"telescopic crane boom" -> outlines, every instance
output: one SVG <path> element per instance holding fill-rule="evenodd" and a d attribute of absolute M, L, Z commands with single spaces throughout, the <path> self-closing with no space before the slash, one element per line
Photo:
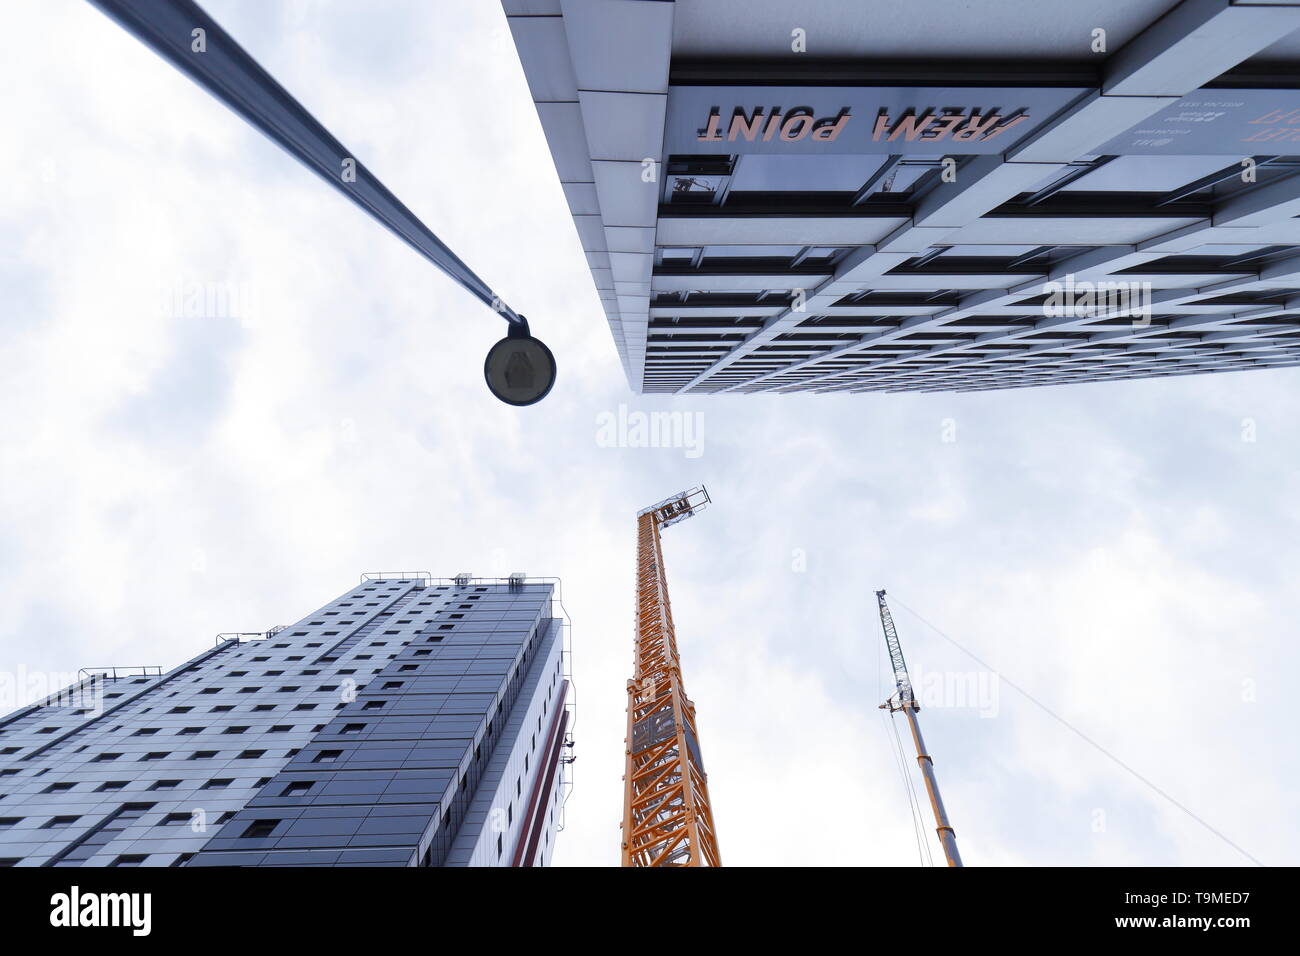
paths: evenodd
<path fill-rule="evenodd" d="M 720 860 L 697 730 L 694 705 L 684 691 L 663 561 L 660 530 L 694 515 L 711 501 L 702 486 L 675 495 L 637 513 L 637 594 L 633 679 L 628 682 L 627 730 L 624 784 L 625 796 L 621 841 L 623 867 L 720 866 Z"/>
<path fill-rule="evenodd" d="M 875 592 L 878 602 L 880 618 L 894 673 L 896 692 L 879 707 L 889 710 L 891 714 L 901 710 L 907 717 L 917 752 L 917 761 L 922 773 L 936 821 L 936 830 L 950 868 L 963 866 L 956 843 L 955 832 L 950 824 L 943 804 L 933 766 L 933 760 L 926 751 L 917 716 L 920 707 L 916 702 L 896 629 L 882 589 Z"/>

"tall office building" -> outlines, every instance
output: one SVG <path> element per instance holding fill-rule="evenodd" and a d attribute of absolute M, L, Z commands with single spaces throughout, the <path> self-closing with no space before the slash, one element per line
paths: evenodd
<path fill-rule="evenodd" d="M 366 574 L 359 585 L 296 624 L 261 634 L 220 635 L 211 649 L 167 673 L 148 668 L 86 672 L 76 685 L 0 719 L 0 863 L 17 866 L 533 866 L 549 862 L 567 791 L 571 713 L 564 631 L 554 582 L 515 575 L 503 580 Z"/>
<path fill-rule="evenodd" d="M 643 393 L 978 390 L 1294 365 L 1300 362 L 1300 154 L 1300 55 L 1300 5 L 1288 0 L 1007 0 L 960 4 L 945 0 L 502 0 L 515 44 L 630 386 Z"/>

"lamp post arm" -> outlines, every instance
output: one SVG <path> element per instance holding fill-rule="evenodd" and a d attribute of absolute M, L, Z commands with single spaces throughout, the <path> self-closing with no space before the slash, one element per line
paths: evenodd
<path fill-rule="evenodd" d="M 496 296 L 488 285 L 405 206 L 193 0 L 89 0 L 93 4 L 258 129 L 508 321 L 514 327 L 526 327 L 523 318 Z"/>

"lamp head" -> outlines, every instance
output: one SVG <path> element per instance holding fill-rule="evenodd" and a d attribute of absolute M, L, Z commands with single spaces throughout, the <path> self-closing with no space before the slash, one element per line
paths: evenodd
<path fill-rule="evenodd" d="M 501 401 L 514 406 L 526 406 L 536 403 L 546 396 L 554 385 L 557 373 L 555 359 L 549 348 L 530 334 L 526 320 L 521 315 L 520 322 L 511 324 L 507 336 L 495 343 L 489 351 L 484 364 L 485 379 L 491 392 Z"/>

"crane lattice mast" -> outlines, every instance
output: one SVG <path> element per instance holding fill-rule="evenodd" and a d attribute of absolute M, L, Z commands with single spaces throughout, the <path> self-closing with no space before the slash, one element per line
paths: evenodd
<path fill-rule="evenodd" d="M 917 716 L 920 707 L 916 702 L 897 632 L 882 589 L 876 592 L 881 623 L 894 672 L 896 691 L 881 707 L 893 713 L 901 710 L 907 717 L 917 752 L 917 761 L 923 775 L 936 823 L 936 831 L 950 868 L 963 866 L 956 843 L 955 832 L 950 824 L 943 804 L 933 766 L 933 760 L 926 751 Z"/>
<path fill-rule="evenodd" d="M 704 487 L 684 491 L 637 513 L 637 593 L 633 679 L 628 682 L 627 732 L 624 784 L 625 795 L 622 828 L 622 866 L 720 866 L 720 859 L 697 730 L 695 707 L 684 691 L 662 554 L 660 531 L 699 512 L 711 501 Z"/>

